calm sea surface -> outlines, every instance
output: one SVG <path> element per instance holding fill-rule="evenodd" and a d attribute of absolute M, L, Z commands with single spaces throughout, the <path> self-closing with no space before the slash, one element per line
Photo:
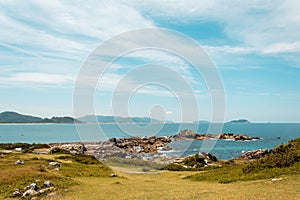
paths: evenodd
<path fill-rule="evenodd" d="M 17 142 L 36 143 L 73 142 L 78 141 L 92 141 L 107 140 L 108 138 L 117 137 L 117 138 L 135 136 L 145 136 L 156 135 L 165 136 L 177 134 L 181 129 L 190 129 L 199 133 L 206 133 L 208 129 L 208 124 L 203 123 L 198 126 L 194 124 L 164 124 L 166 125 L 156 124 L 149 125 L 123 124 L 120 126 L 116 124 L 81 124 L 77 125 L 71 124 L 0 124 L 0 143 L 13 143 Z M 256 149 L 269 149 L 281 144 L 286 143 L 290 140 L 300 136 L 300 124 L 296 123 L 291 124 L 255 123 L 249 124 L 224 124 L 222 132 L 229 133 L 243 133 L 252 136 L 257 136 L 262 138 L 261 140 L 251 141 L 240 141 L 220 140 L 204 142 L 202 141 L 175 141 L 169 145 L 174 149 L 166 154 L 183 155 L 193 154 L 200 151 L 204 150 L 207 144 L 211 153 L 215 155 L 220 159 L 229 159 L 233 157 L 238 157 L 244 151 Z M 99 128 L 101 126 L 101 132 Z"/>

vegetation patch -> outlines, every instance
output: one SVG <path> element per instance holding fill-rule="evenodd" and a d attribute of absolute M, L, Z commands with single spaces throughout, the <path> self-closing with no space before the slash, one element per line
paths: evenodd
<path fill-rule="evenodd" d="M 234 162 L 226 162 L 222 167 L 213 169 L 206 170 L 201 173 L 187 177 L 187 178 L 198 181 L 215 181 L 221 183 L 229 183 L 239 181 L 259 180 L 263 179 L 276 178 L 285 175 L 293 175 L 300 174 L 300 138 L 291 141 L 287 144 L 278 146 L 273 150 L 267 156 L 249 163 L 234 164 Z"/>
<path fill-rule="evenodd" d="M 162 169 L 164 165 L 156 163 L 152 161 L 148 161 L 138 158 L 125 158 L 113 157 L 109 157 L 104 163 L 111 166 L 128 166 L 139 167 L 143 167 L 143 171 L 147 171 L 151 169 Z"/>
<path fill-rule="evenodd" d="M 25 153 L 26 152 L 31 152 L 35 149 L 40 149 L 49 148 L 51 147 L 47 144 L 38 144 L 32 143 L 34 144 L 22 143 L 0 143 L 0 150 L 10 150 L 21 149 L 19 150 Z"/>
<path fill-rule="evenodd" d="M 287 144 L 284 144 L 277 147 L 270 151 L 269 155 L 263 158 L 249 164 L 245 167 L 243 168 L 243 172 L 248 173 L 256 172 L 260 170 L 266 169 L 277 168 L 282 168 L 289 167 L 300 161 L 300 138 L 291 141 Z"/>

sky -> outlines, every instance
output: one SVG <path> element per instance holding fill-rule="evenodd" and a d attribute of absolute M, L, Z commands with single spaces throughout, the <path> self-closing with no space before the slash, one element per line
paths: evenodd
<path fill-rule="evenodd" d="M 224 120 L 245 118 L 253 122 L 300 122 L 300 40 L 300 2 L 295 0 L 279 1 L 224 1 L 220 0 L 188 1 L 71 1 L 48 0 L 44 1 L 30 0 L 26 1 L 0 0 L 0 111 L 12 111 L 44 117 L 73 115 L 73 94 L 77 78 L 89 55 L 104 42 L 121 34 L 143 28 L 164 28 L 176 31 L 197 42 L 214 64 L 220 74 L 226 98 Z M 115 91 L 118 84 L 131 95 L 126 107 L 128 116 L 151 116 L 168 120 L 188 122 L 198 120 L 211 120 L 213 107 L 211 93 L 204 77 L 197 73 L 191 64 L 179 56 L 165 51 L 144 49 L 134 51 L 114 61 L 101 77 L 95 90 L 94 99 L 94 113 L 104 115 L 119 114 L 113 104 Z M 173 72 L 163 73 L 150 66 L 141 72 L 130 73 L 136 69 L 147 64 L 165 66 Z M 197 101 L 197 105 L 189 104 L 188 96 L 183 92 L 182 82 L 187 83 Z M 150 84 L 153 77 L 166 80 L 172 85 L 173 89 L 168 88 L 168 84 Z M 187 113 L 197 110 L 198 114 L 182 119 L 182 108 Z M 141 80 L 150 80 L 149 84 L 141 84 Z M 191 106 L 183 107 L 181 101 Z M 179 45 L 174 41 L 174 46 Z"/>

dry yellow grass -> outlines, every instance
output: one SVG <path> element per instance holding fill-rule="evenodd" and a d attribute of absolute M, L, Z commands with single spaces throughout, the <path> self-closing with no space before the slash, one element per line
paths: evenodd
<path fill-rule="evenodd" d="M 80 184 L 73 187 L 71 191 L 67 192 L 61 199 L 68 200 L 91 199 L 95 200 L 112 199 L 123 200 L 127 199 L 164 200 L 176 199 L 180 200 L 189 199 L 237 199 L 241 200 L 246 199 L 300 199 L 300 176 L 286 176 L 283 180 L 274 182 L 270 180 L 239 182 L 228 184 L 220 184 L 212 182 L 197 182 L 182 178 L 184 177 L 198 172 L 163 172 L 159 174 L 118 174 L 120 177 L 110 178 L 92 178 L 94 177 L 76 178 L 76 179 Z"/>

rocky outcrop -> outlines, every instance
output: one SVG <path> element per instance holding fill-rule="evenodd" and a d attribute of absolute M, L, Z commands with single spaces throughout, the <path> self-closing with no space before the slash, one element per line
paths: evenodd
<path fill-rule="evenodd" d="M 89 143 L 85 143 L 86 149 L 88 150 L 84 153 L 86 154 L 94 156 L 96 159 L 100 160 L 104 160 L 110 157 L 115 157 L 126 158 L 124 157 L 131 155 L 126 151 L 116 146 L 114 142 L 107 141 L 105 142 Z"/>
<path fill-rule="evenodd" d="M 168 137 L 159 137 L 152 136 L 148 137 L 140 137 L 122 138 L 119 139 L 115 138 L 110 139 L 110 142 L 112 142 L 118 147 L 125 150 L 126 152 L 133 153 L 154 153 L 158 151 L 159 150 L 167 150 L 171 149 L 166 144 L 171 142 L 171 139 Z"/>
<path fill-rule="evenodd" d="M 222 139 L 241 140 L 251 140 L 260 139 L 257 137 L 249 137 L 248 135 L 244 134 L 225 133 L 217 134 L 199 134 L 190 130 L 182 130 L 177 134 L 172 136 L 173 139 L 178 140 L 198 140 L 217 139 Z"/>
<path fill-rule="evenodd" d="M 50 153 L 55 153 L 61 150 L 64 150 L 70 152 L 72 154 L 82 154 L 87 150 L 84 144 L 82 143 L 65 143 L 63 144 L 55 144 L 51 145 Z"/>
<path fill-rule="evenodd" d="M 245 152 L 238 158 L 240 159 L 258 159 L 263 157 L 269 154 L 269 150 L 265 149 L 261 149 L 257 150 L 253 150 Z"/>
<path fill-rule="evenodd" d="M 191 155 L 185 157 L 181 157 L 177 158 L 170 163 L 170 164 L 165 167 L 164 168 L 164 169 L 174 171 L 196 170 L 197 170 L 200 168 L 206 167 L 209 166 L 221 166 L 217 164 L 218 159 L 216 157 L 209 153 L 202 152 L 197 154 Z"/>
<path fill-rule="evenodd" d="M 163 150 L 167 151 L 172 149 L 165 144 L 172 142 L 171 141 L 170 137 L 159 137 L 152 136 L 148 137 L 144 137 L 118 138 L 112 138 L 108 141 L 98 142 L 72 143 L 58 143 L 50 144 L 51 148 L 50 153 L 59 153 L 63 152 L 75 154 L 85 154 L 94 156 L 97 160 L 104 160 L 110 157 L 120 157 L 122 158 L 136 156 L 137 154 L 150 153 L 155 153 L 159 150 Z"/>
<path fill-rule="evenodd" d="M 120 148 L 115 145 L 115 143 L 108 141 L 104 141 L 102 142 L 89 142 L 81 143 L 77 142 L 69 143 L 56 143 L 50 144 L 51 148 L 50 153 L 63 153 L 80 154 L 84 154 L 91 155 L 98 159 L 99 160 L 104 160 L 109 157 L 123 157 L 123 158 L 129 155 L 125 150 Z"/>
<path fill-rule="evenodd" d="M 258 137 L 251 137 L 245 134 L 241 134 L 227 133 L 223 133 L 219 135 L 218 134 L 217 139 L 225 139 L 240 140 L 252 140 L 261 139 Z"/>

